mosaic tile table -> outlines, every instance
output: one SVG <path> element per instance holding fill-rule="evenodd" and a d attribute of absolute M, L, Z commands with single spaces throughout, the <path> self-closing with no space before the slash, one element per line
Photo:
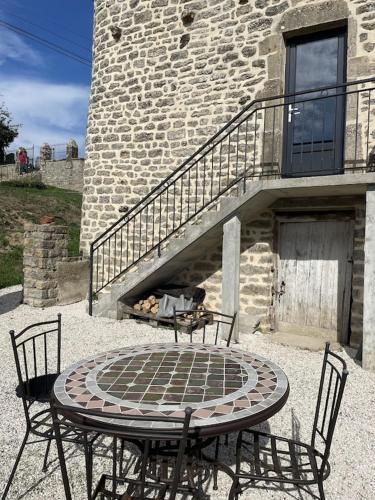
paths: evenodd
<path fill-rule="evenodd" d="M 72 406 L 101 410 L 105 421 L 116 424 L 121 422 L 104 418 L 106 412 L 134 415 L 165 416 L 184 416 L 182 409 L 188 406 L 194 409 L 192 427 L 200 435 L 211 436 L 252 426 L 269 418 L 280 410 L 288 399 L 289 387 L 287 377 L 278 366 L 260 356 L 232 348 L 198 344 L 151 344 L 123 348 L 98 355 L 76 363 L 59 376 L 54 387 L 55 398 L 61 403 Z M 149 426 L 150 422 L 134 421 L 134 425 Z M 160 423 L 160 425 L 172 426 L 177 424 Z"/>

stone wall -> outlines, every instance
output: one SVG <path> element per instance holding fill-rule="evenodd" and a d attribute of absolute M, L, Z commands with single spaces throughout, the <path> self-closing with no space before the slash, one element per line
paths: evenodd
<path fill-rule="evenodd" d="M 286 199 L 281 200 L 258 216 L 256 220 L 242 221 L 241 232 L 240 300 L 240 331 L 248 332 L 260 322 L 260 327 L 264 332 L 274 328 L 274 317 L 272 288 L 274 283 L 274 274 L 276 263 L 276 234 L 274 229 L 277 213 L 286 211 L 310 214 L 308 210 L 331 211 L 347 209 L 352 210 L 354 215 L 353 269 L 352 290 L 351 333 L 351 346 L 357 346 L 361 343 L 363 323 L 363 283 L 365 216 L 365 201 L 362 197 L 338 197 L 328 198 Z M 222 282 L 222 244 L 218 243 L 178 275 L 178 283 L 204 287 L 206 291 L 205 306 L 210 309 L 221 310 L 222 306 L 221 286 Z"/>
<path fill-rule="evenodd" d="M 58 261 L 68 257 L 68 248 L 67 227 L 54 225 L 53 224 L 47 225 L 25 224 L 24 247 L 24 303 L 36 307 L 45 307 L 56 305 L 58 295 L 56 269 Z"/>
<path fill-rule="evenodd" d="M 285 38 L 292 33 L 312 31 L 327 26 L 348 24 L 348 81 L 367 77 L 375 74 L 375 0 L 189 0 L 179 2 L 175 0 L 95 0 L 94 65 L 88 127 L 81 241 L 82 249 L 86 252 L 91 241 L 119 216 L 118 209 L 123 205 L 130 207 L 173 170 L 248 102 L 257 97 L 274 95 L 284 91 Z"/>
<path fill-rule="evenodd" d="M 54 161 L 50 160 L 45 162 L 41 165 L 41 179 L 44 184 L 64 189 L 82 192 L 83 190 L 83 176 L 85 160 L 83 159 L 66 159 Z"/>
<path fill-rule="evenodd" d="M 24 277 L 23 299 L 24 303 L 34 307 L 47 307 L 59 304 L 66 304 L 82 300 L 87 297 L 88 283 L 88 261 L 77 258 L 68 258 L 68 227 L 51 224 L 44 224 L 40 225 L 27 223 L 25 227 L 24 240 L 24 255 L 23 259 Z"/>

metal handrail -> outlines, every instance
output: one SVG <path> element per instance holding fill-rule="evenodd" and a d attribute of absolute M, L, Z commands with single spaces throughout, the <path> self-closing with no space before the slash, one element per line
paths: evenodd
<path fill-rule="evenodd" d="M 292 102 L 296 104 L 345 96 L 362 92 L 369 92 L 370 97 L 372 89 L 352 89 L 348 87 L 364 85 L 375 82 L 375 77 L 360 80 L 306 90 L 290 94 L 282 94 L 252 101 L 238 113 L 176 169 L 172 172 L 126 213 L 111 225 L 90 244 L 90 279 L 89 310 L 92 314 L 92 303 L 93 295 L 115 280 L 146 255 L 156 248 L 160 248 L 160 244 L 169 238 L 185 224 L 214 202 L 234 186 L 246 178 L 247 172 L 236 172 L 235 178 L 229 182 L 229 161 L 231 145 L 231 136 L 237 129 L 237 161 L 238 163 L 240 126 L 246 122 L 246 135 L 248 121 L 255 115 L 256 119 L 259 112 L 273 110 L 275 121 L 275 108 L 283 108 Z M 203 160 L 205 168 L 207 158 L 210 152 L 213 156 L 215 148 L 220 147 L 220 169 L 221 167 L 221 147 L 227 138 L 229 142 L 228 171 L 228 183 L 220 189 L 220 177 L 219 181 L 219 190 L 217 195 L 211 197 L 208 203 L 199 208 L 195 207 L 195 211 L 175 227 L 173 218 L 173 228 L 168 234 L 168 219 L 166 236 L 160 234 L 157 243 L 149 248 L 146 241 L 146 251 L 141 254 L 128 265 L 120 269 L 119 273 L 114 272 L 99 288 L 93 289 L 94 255 L 108 242 L 110 251 L 111 238 L 121 231 L 121 253 L 122 251 L 122 230 L 131 223 L 135 223 L 137 217 L 142 211 L 147 211 L 147 218 L 149 207 L 153 206 L 153 214 L 155 218 L 155 203 L 160 200 L 160 219 L 161 217 L 161 197 L 166 194 L 168 211 L 168 194 L 171 187 L 176 188 L 177 183 L 181 180 L 181 191 L 184 177 L 188 173 L 190 182 L 190 173 L 196 168 L 196 181 L 198 181 L 198 165 Z M 306 96 L 324 92 L 328 94 L 316 96 L 306 100 Z M 327 92 L 336 89 L 336 93 L 332 94 Z M 282 100 L 282 104 L 274 102 L 278 100 Z M 196 200 L 198 188 L 196 186 Z M 181 209 L 182 207 L 182 193 L 181 195 Z M 140 237 L 141 235 L 141 221 L 140 223 Z M 104 262 L 104 249 L 103 251 L 103 264 Z M 257 125 L 255 120 L 255 131 Z M 116 250 L 114 258 L 116 260 Z"/>

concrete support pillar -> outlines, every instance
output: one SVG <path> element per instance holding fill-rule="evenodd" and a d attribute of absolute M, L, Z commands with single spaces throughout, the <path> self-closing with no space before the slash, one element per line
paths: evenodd
<path fill-rule="evenodd" d="M 364 369 L 375 371 L 375 186 L 370 186 L 367 191 L 366 196 L 366 216 L 365 239 L 365 255 L 364 278 L 364 297 L 363 328 L 363 345 L 362 364 Z"/>
<path fill-rule="evenodd" d="M 237 317 L 232 337 L 232 340 L 239 341 L 239 315 L 238 317 L 239 305 L 240 277 L 240 256 L 241 234 L 241 223 L 238 217 L 236 216 L 224 224 L 223 229 L 222 269 L 222 312 L 225 314 L 233 314 L 237 311 Z M 221 334 L 222 338 L 226 339 L 230 330 L 224 325 Z"/>

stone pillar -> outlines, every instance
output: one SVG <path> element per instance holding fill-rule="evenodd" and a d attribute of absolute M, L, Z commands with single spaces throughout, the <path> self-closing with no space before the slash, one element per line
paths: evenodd
<path fill-rule="evenodd" d="M 239 341 L 239 301 L 240 279 L 240 265 L 241 223 L 237 215 L 224 224 L 223 229 L 222 271 L 222 312 L 225 314 L 233 314 L 237 311 L 237 316 L 232 337 L 232 340 Z M 223 326 L 221 334 L 222 338 L 227 338 L 228 332 L 228 328 Z"/>
<path fill-rule="evenodd" d="M 52 149 L 50 145 L 46 143 L 44 143 L 40 148 L 40 153 L 39 158 L 40 156 L 40 164 L 44 164 L 46 161 L 50 161 L 52 158 Z"/>
<path fill-rule="evenodd" d="M 363 345 L 362 362 L 363 368 L 373 371 L 375 371 L 375 186 L 370 186 L 367 191 L 366 196 L 366 217 L 365 240 L 365 254 L 364 277 L 364 286 L 363 339 Z"/>
<path fill-rule="evenodd" d="M 78 146 L 75 140 L 71 139 L 70 140 L 66 146 L 66 158 L 67 160 L 78 159 Z"/>
<path fill-rule="evenodd" d="M 24 246 L 24 257 L 23 261 L 24 271 L 24 303 L 36 307 L 46 307 L 56 305 L 58 296 L 57 267 L 58 261 L 68 256 L 68 246 L 67 227 L 50 224 L 39 224 L 41 225 L 25 223 Z"/>

